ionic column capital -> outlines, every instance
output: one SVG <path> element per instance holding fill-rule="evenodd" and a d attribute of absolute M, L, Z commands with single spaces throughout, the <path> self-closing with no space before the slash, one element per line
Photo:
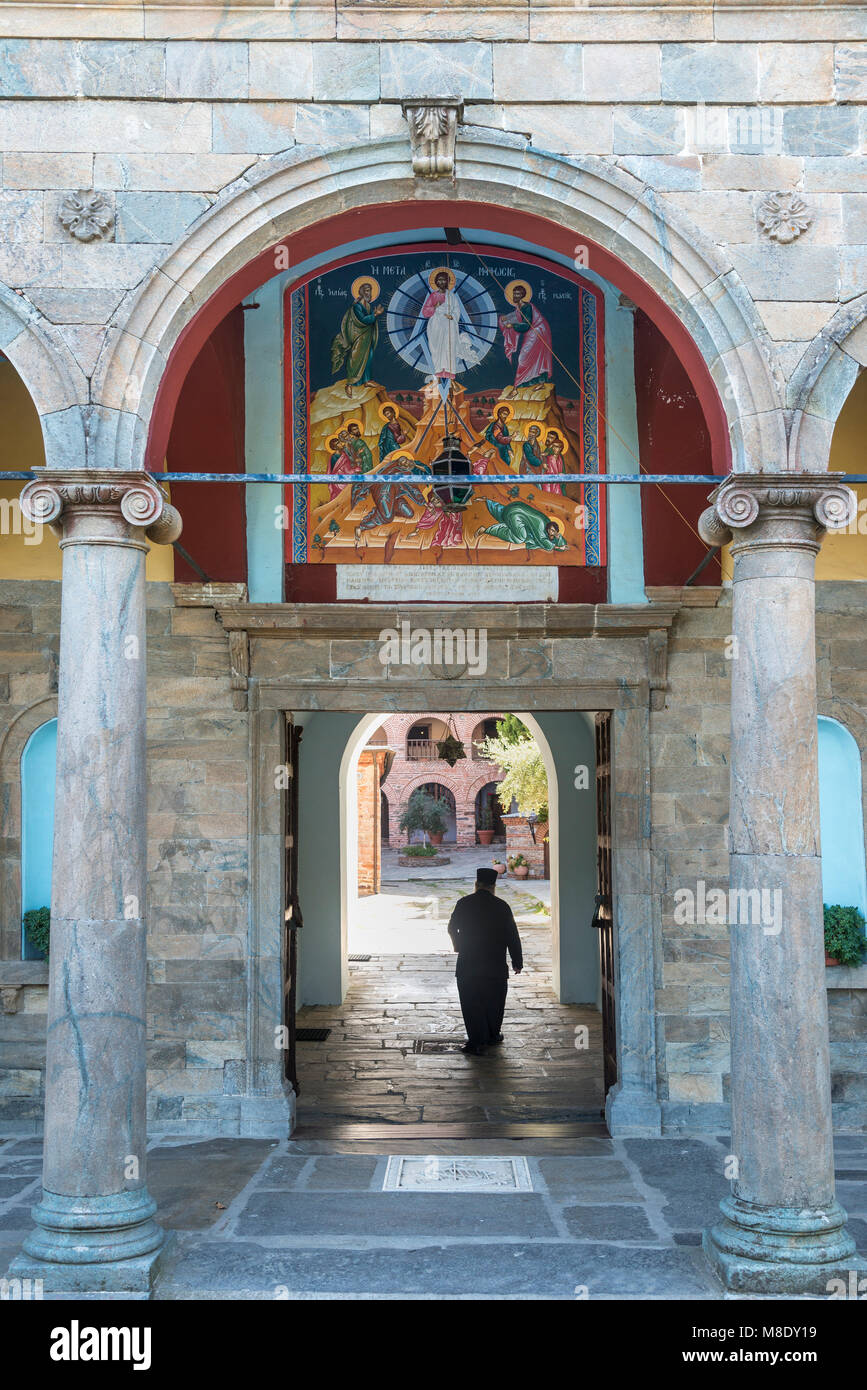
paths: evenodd
<path fill-rule="evenodd" d="M 81 469 L 68 471 L 50 470 L 25 485 L 20 501 L 23 514 L 31 520 L 48 525 L 60 538 L 61 548 L 76 544 L 103 544 L 148 550 L 147 541 L 170 543 L 179 537 L 182 527 L 180 514 L 168 501 L 164 491 L 151 476 L 143 472 Z"/>
<path fill-rule="evenodd" d="M 723 545 L 734 540 L 738 549 L 774 546 L 819 549 L 824 530 L 843 530 L 857 514 L 857 498 L 845 481 L 845 474 L 800 474 L 785 475 L 751 474 L 730 475 L 710 496 L 710 505 L 699 517 L 699 533 L 708 545 Z"/>

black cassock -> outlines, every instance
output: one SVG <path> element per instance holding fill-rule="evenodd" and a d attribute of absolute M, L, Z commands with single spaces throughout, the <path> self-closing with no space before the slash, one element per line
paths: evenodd
<path fill-rule="evenodd" d="M 497 1038 L 501 1030 L 508 986 L 507 951 L 515 970 L 521 969 L 523 964 L 521 943 L 512 912 L 508 904 L 486 889 L 479 889 L 457 901 L 447 929 L 458 954 L 456 980 L 468 1041 L 471 1046 L 483 1046 Z"/>

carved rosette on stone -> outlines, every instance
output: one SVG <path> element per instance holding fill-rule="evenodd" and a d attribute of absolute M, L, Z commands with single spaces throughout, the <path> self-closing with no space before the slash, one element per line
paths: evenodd
<path fill-rule="evenodd" d="M 454 178 L 455 162 L 456 130 L 463 113 L 463 104 L 460 98 L 448 98 L 410 99 L 401 104 L 410 129 L 413 173 L 421 178 Z"/>
<path fill-rule="evenodd" d="M 161 487 L 146 474 L 109 470 L 79 470 L 72 472 L 51 472 L 28 483 L 21 493 L 21 510 L 30 520 L 48 525 L 59 538 L 61 548 L 74 544 L 101 544 L 148 550 L 148 540 L 158 544 L 169 544 L 180 536 L 182 525 L 179 513 L 168 501 Z"/>
<path fill-rule="evenodd" d="M 770 239 L 782 244 L 788 244 L 794 241 L 812 225 L 813 215 L 807 203 L 800 194 L 793 192 L 780 192 L 767 195 L 760 204 L 757 211 L 757 219 L 762 230 Z"/>
<path fill-rule="evenodd" d="M 100 239 L 108 235 L 114 222 L 114 212 L 106 195 L 98 190 L 80 190 L 67 194 L 61 201 L 57 215 L 61 224 L 74 239 L 84 242 L 88 242 Z"/>

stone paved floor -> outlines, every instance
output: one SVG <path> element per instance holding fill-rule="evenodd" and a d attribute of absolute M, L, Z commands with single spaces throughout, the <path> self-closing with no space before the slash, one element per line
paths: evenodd
<path fill-rule="evenodd" d="M 504 858 L 505 845 L 485 847 L 477 846 L 458 847 L 446 844 L 442 846 L 442 853 L 450 858 L 451 863 L 435 868 L 426 868 L 425 877 L 434 880 L 459 878 L 472 880 L 478 867 L 490 867 L 495 857 Z M 382 875 L 383 885 L 418 878 L 419 866 L 401 867 L 398 862 L 399 855 L 403 852 L 403 847 L 382 847 Z M 550 885 L 545 881 L 533 880 L 532 885 L 550 891 Z"/>
<path fill-rule="evenodd" d="M 235 1298 L 537 1298 L 571 1300 L 583 1286 L 589 1299 L 715 1299 L 724 1296 L 698 1248 L 699 1236 L 728 1187 L 721 1173 L 729 1145 L 725 1137 L 614 1140 L 596 1136 L 563 1141 L 504 1144 L 496 1152 L 522 1153 L 528 1159 L 533 1191 L 468 1193 L 382 1191 L 388 1153 L 427 1150 L 417 1142 L 344 1153 L 323 1142 L 229 1139 L 155 1140 L 149 1151 L 149 1185 L 159 1205 L 161 1222 L 176 1235 L 155 1293 L 160 1299 Z M 0 1271 L 17 1249 L 29 1225 L 29 1209 L 39 1192 L 39 1140 L 8 1140 L 0 1145 Z M 867 1136 L 841 1136 L 837 1141 L 838 1192 L 861 1250 L 867 1254 Z M 453 1143 L 451 1153 L 485 1152 L 484 1144 Z"/>
<path fill-rule="evenodd" d="M 343 1005 L 299 1009 L 298 1027 L 329 1027 L 333 1031 L 325 1043 L 298 1043 L 299 1123 L 345 1122 L 416 1123 L 550 1122 L 598 1118 L 602 1106 L 601 1019 L 594 1007 L 559 1004 L 551 988 L 550 923 L 546 910 L 549 884 L 507 882 L 501 891 L 512 907 L 521 933 L 526 966 L 520 976 L 511 975 L 504 1028 L 505 1043 L 481 1058 L 464 1056 L 459 1050 L 465 1036 L 454 977 L 455 957 L 445 928 L 455 900 L 472 886 L 470 880 L 384 883 L 382 893 L 361 900 L 349 934 L 350 952 L 373 954 L 370 962 L 351 965 L 351 985 Z M 412 1051 L 418 1038 L 444 1050 L 431 1053 Z"/>

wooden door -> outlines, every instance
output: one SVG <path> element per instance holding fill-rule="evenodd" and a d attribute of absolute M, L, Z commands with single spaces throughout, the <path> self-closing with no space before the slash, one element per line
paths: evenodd
<path fill-rule="evenodd" d="M 605 1095 L 617 1080 L 614 942 L 612 871 L 611 775 L 611 712 L 600 712 L 595 715 L 597 831 L 597 896 L 593 922 L 599 933 L 604 1078 Z"/>
<path fill-rule="evenodd" d="M 298 804 L 299 779 L 298 774 L 298 753 L 302 730 L 289 722 L 286 733 L 286 764 L 289 781 L 284 796 L 284 885 L 283 966 L 284 970 L 283 993 L 283 1025 L 285 1029 L 284 1075 L 298 1094 L 299 1090 L 296 1053 L 296 1009 L 298 933 L 303 924 L 298 897 L 298 841 L 299 827 Z"/>

